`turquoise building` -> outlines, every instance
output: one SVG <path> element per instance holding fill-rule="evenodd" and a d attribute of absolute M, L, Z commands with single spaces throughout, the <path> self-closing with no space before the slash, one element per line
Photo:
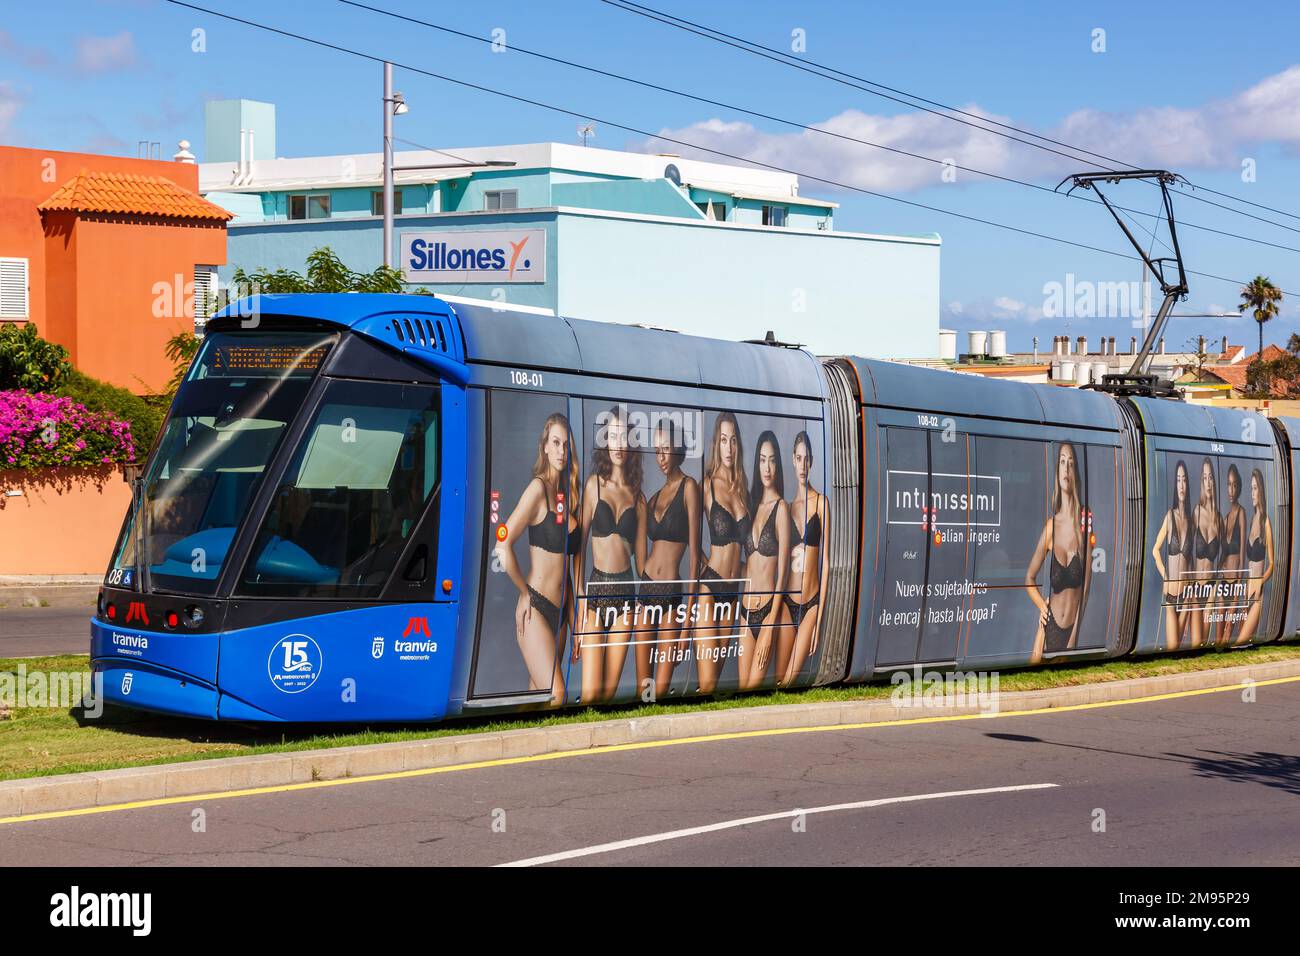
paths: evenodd
<path fill-rule="evenodd" d="M 801 195 L 797 176 L 744 166 L 555 143 L 397 152 L 393 261 L 411 283 L 448 295 L 508 302 L 588 319 L 641 324 L 730 339 L 762 338 L 770 329 L 778 340 L 804 344 L 821 353 L 844 352 L 890 358 L 932 355 L 938 335 L 940 238 L 934 234 L 903 236 L 835 231 L 835 202 Z M 382 262 L 382 154 L 267 159 L 261 144 L 274 141 L 274 115 L 247 100 L 209 104 L 206 152 L 224 159 L 200 164 L 200 191 L 235 214 L 228 228 L 228 256 L 219 281 L 228 281 L 235 267 L 302 270 L 308 252 L 327 244 L 354 270 L 370 270 Z"/>

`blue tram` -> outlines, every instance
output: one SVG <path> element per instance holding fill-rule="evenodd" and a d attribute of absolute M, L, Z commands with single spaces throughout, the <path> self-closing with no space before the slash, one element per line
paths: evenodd
<path fill-rule="evenodd" d="M 346 294 L 254 296 L 215 316 L 140 476 L 92 621 L 91 660 L 111 703 L 172 714 L 220 720 L 311 722 L 434 721 L 452 717 L 884 679 L 901 668 L 990 669 L 1277 641 L 1300 630 L 1300 568 L 1292 563 L 1300 422 L 1158 400 L 1007 382 L 852 357 L 821 357 L 773 342 L 738 343 L 421 296 Z"/>

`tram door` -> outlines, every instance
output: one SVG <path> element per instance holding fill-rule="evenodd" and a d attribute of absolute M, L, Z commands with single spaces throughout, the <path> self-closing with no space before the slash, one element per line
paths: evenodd
<path fill-rule="evenodd" d="M 573 560 L 582 537 L 575 529 L 581 513 L 577 499 L 579 468 L 578 422 L 573 419 L 567 395 L 495 388 L 487 393 L 488 469 L 483 587 L 469 691 L 470 699 L 503 698 L 520 702 L 544 701 L 563 693 L 566 648 L 571 632 Z"/>
<path fill-rule="evenodd" d="M 964 613 L 969 603 L 964 587 L 970 579 L 969 567 L 973 550 L 970 544 L 970 504 L 976 491 L 969 465 L 969 437 L 962 434 L 941 430 L 929 432 L 931 505 L 928 543 L 930 550 L 927 578 L 929 586 L 924 602 L 920 636 L 916 660 L 920 662 L 955 662 Z"/>
<path fill-rule="evenodd" d="M 915 662 L 929 551 L 928 536 L 929 462 L 927 433 L 918 429 L 888 427 L 885 442 L 887 468 L 885 476 L 886 516 L 884 576 L 877 651 L 877 664 L 884 667 Z"/>

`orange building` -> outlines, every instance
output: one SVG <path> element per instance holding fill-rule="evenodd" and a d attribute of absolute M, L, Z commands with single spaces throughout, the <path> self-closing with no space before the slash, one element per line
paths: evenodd
<path fill-rule="evenodd" d="M 198 196 L 198 166 L 188 162 L 149 160 L 0 146 L 0 321 L 33 321 L 42 336 L 67 347 L 73 364 L 84 373 L 139 393 L 163 389 L 172 372 L 164 354 L 165 342 L 179 331 L 193 329 L 195 288 L 201 300 L 226 256 L 226 224 L 232 214 Z"/>

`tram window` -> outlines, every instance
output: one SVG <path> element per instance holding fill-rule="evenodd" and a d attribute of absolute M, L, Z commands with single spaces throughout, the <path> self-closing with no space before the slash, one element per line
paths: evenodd
<path fill-rule="evenodd" d="M 300 407 L 333 337 L 314 332 L 236 333 L 210 332 L 178 393 L 143 484 L 142 555 L 133 554 L 130 534 L 124 540 L 124 551 L 115 562 L 115 567 L 147 557 L 154 588 L 210 594 L 216 587 L 230 545 L 268 465 Z"/>
<path fill-rule="evenodd" d="M 429 387 L 334 381 L 329 388 L 279 486 L 244 573 L 243 591 L 257 595 L 365 598 L 377 596 L 392 573 L 437 486 L 439 481 L 437 391 Z"/>

